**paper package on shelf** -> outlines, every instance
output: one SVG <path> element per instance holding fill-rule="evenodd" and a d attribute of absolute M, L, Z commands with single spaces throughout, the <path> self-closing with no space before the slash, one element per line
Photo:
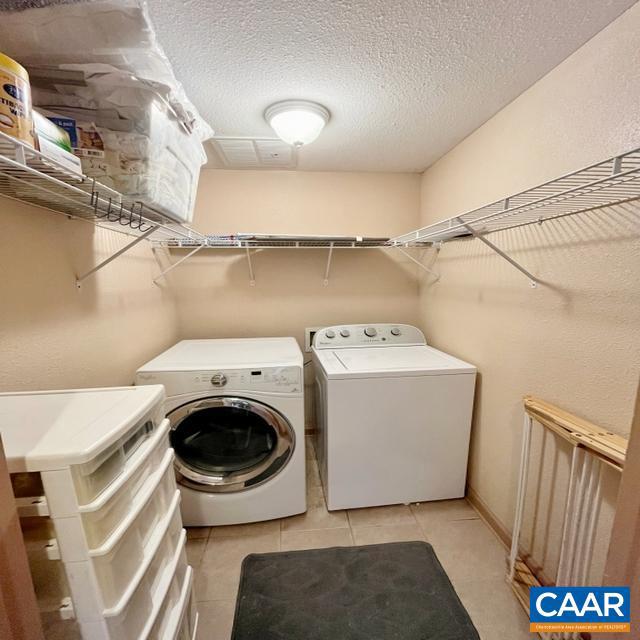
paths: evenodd
<path fill-rule="evenodd" d="M 214 135 L 210 128 L 202 119 L 186 95 L 158 41 L 144 0 L 38 0 L 37 5 L 19 0 L 6 0 L 0 4 L 0 39 L 4 53 L 22 61 L 27 66 L 102 63 L 130 73 L 140 79 L 163 85 L 169 89 L 167 98 L 176 112 L 195 129 L 202 141 Z"/>
<path fill-rule="evenodd" d="M 213 132 L 188 99 L 157 39 L 143 0 L 38 0 L 37 6 L 15 0 L 8 0 L 0 5 L 0 39 L 4 51 L 20 60 L 29 68 L 37 96 L 34 103 L 52 112 L 75 120 L 81 131 L 101 139 L 105 147 L 95 154 L 80 152 L 84 172 L 133 199 L 142 201 L 177 221 L 189 222 L 192 218 L 199 171 L 206 158 L 202 143 L 213 136 Z"/>
<path fill-rule="evenodd" d="M 57 83 L 44 89 L 34 86 L 34 102 L 51 117 L 60 116 L 74 122 L 75 132 L 74 148 L 82 161 L 83 172 L 97 181 L 126 195 L 133 200 L 139 200 L 177 220 L 189 222 L 192 216 L 200 168 L 206 160 L 202 145 L 197 135 L 187 129 L 172 109 L 165 96 L 147 83 L 142 83 L 129 75 L 100 65 L 97 73 L 95 65 L 65 65 L 65 69 L 81 74 L 83 84 L 69 84 Z"/>

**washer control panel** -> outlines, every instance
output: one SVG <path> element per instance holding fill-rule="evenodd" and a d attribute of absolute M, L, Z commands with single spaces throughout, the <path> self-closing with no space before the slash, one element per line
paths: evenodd
<path fill-rule="evenodd" d="M 426 341 L 423 333 L 417 327 L 401 324 L 370 324 L 366 325 L 351 325 L 327 327 L 316 332 L 313 343 L 313 349 L 329 349 L 364 346 L 425 345 Z"/>
<path fill-rule="evenodd" d="M 190 378 L 189 384 L 194 392 L 203 389 L 212 389 L 228 391 L 245 391 L 249 390 L 288 393 L 297 393 L 301 391 L 302 385 L 302 370 L 298 367 L 269 367 L 265 368 L 201 371 L 189 374 Z"/>

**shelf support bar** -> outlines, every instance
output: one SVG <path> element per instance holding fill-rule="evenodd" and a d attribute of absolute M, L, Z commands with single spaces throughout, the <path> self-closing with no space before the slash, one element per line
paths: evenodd
<path fill-rule="evenodd" d="M 198 245 L 197 247 L 174 263 L 162 271 L 157 277 L 153 279 L 153 283 L 155 284 L 168 273 L 194 255 L 206 245 Z"/>
<path fill-rule="evenodd" d="M 473 235 L 473 237 L 479 240 L 492 249 L 492 250 L 518 270 L 529 278 L 531 287 L 536 288 L 539 282 L 539 279 L 523 267 L 517 262 L 493 243 L 480 234 L 472 227 L 461 219 L 457 218 L 460 223 Z"/>
<path fill-rule="evenodd" d="M 612 176 L 614 176 L 622 171 L 622 162 L 623 158 L 620 156 L 616 156 L 613 161 L 612 172 Z"/>
<path fill-rule="evenodd" d="M 246 251 L 246 254 L 248 265 L 249 274 L 250 280 L 249 282 L 250 286 L 255 286 L 255 277 L 252 262 L 250 251 L 249 247 L 247 246 L 245 247 Z"/>
<path fill-rule="evenodd" d="M 147 230 L 108 258 L 101 262 L 89 271 L 82 275 L 76 278 L 76 284 L 77 288 L 80 288 L 83 281 L 113 261 L 137 244 L 152 234 L 158 227 L 157 226 L 153 226 Z"/>
<path fill-rule="evenodd" d="M 327 260 L 323 284 L 324 286 L 328 286 L 329 282 L 330 269 L 331 265 L 333 251 L 334 247 L 334 243 L 332 241 L 330 244 Z"/>
<path fill-rule="evenodd" d="M 15 149 L 15 157 L 17 162 L 21 165 L 25 166 L 27 165 L 25 152 L 24 147 L 20 144 L 16 144 Z"/>
<path fill-rule="evenodd" d="M 400 246 L 395 247 L 406 257 L 412 262 L 414 263 L 424 271 L 434 277 L 436 282 L 440 279 L 440 274 L 431 269 L 415 258 L 403 248 Z"/>

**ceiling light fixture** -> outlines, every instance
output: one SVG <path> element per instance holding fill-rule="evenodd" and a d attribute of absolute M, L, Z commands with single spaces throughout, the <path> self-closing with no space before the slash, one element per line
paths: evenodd
<path fill-rule="evenodd" d="M 317 103 L 304 100 L 287 100 L 270 105 L 264 112 L 265 119 L 274 130 L 278 137 L 289 144 L 298 147 L 313 142 L 318 136 L 330 119 L 330 113 L 327 108 Z"/>

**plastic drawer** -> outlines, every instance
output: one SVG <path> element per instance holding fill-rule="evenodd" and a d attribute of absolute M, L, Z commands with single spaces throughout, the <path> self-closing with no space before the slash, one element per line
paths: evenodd
<path fill-rule="evenodd" d="M 164 640 L 171 637 L 170 632 L 174 619 L 180 612 L 180 603 L 181 591 L 179 583 L 174 576 L 170 586 L 169 591 L 163 602 L 159 613 L 159 617 L 154 624 L 148 637 L 148 640 Z"/>
<path fill-rule="evenodd" d="M 170 463 L 163 473 L 160 481 L 153 497 L 143 508 L 138 519 L 140 524 L 140 532 L 143 545 L 146 545 L 148 541 L 162 517 L 170 507 L 171 503 L 177 489 L 173 467 L 173 456 L 171 456 Z"/>
<path fill-rule="evenodd" d="M 166 573 L 167 568 L 171 563 L 178 545 L 183 530 L 179 519 L 177 525 L 174 522 L 163 539 L 161 544 L 152 561 L 148 571 L 147 577 L 148 583 L 152 591 L 155 592 L 160 588 L 159 582 Z"/>
<path fill-rule="evenodd" d="M 187 628 L 189 640 L 194 640 L 197 632 L 198 616 L 195 593 L 193 587 L 192 587 L 189 594 L 189 598 L 185 617 L 187 622 L 186 626 Z"/>
<path fill-rule="evenodd" d="M 184 605 L 185 609 L 175 634 L 166 636 L 167 640 L 192 640 L 195 636 L 195 624 L 192 625 L 192 619 L 191 615 L 192 605 L 192 593 L 190 592 Z M 197 619 L 195 616 L 193 620 Z"/>
<path fill-rule="evenodd" d="M 153 613 L 153 602 L 151 594 L 143 583 L 132 598 L 129 604 L 122 613 L 116 616 L 106 617 L 107 626 L 110 638 L 121 640 L 139 640 L 143 629 L 147 621 Z"/>
<path fill-rule="evenodd" d="M 161 562 L 166 555 L 171 555 L 170 545 L 182 529 L 182 525 L 179 508 L 179 492 L 174 491 L 172 504 L 166 504 L 163 492 L 159 492 L 153 496 L 150 504 L 155 509 L 154 520 L 156 526 L 152 529 L 149 525 L 149 514 L 146 509 L 140 512 L 131 525 L 107 553 L 90 552 L 97 581 L 105 608 L 109 609 L 115 606 L 123 597 L 137 576 L 148 568 L 153 571 L 154 565 Z M 167 483 L 174 482 L 172 472 L 170 465 L 165 475 Z M 159 539 L 154 539 L 151 533 L 155 534 Z"/>
<path fill-rule="evenodd" d="M 167 636 L 167 640 L 194 640 L 197 629 L 198 616 L 193 589 L 191 589 L 188 596 L 180 623 L 180 625 L 175 634 Z"/>
<path fill-rule="evenodd" d="M 166 438 L 162 437 L 156 442 L 146 458 L 131 475 L 104 504 L 94 509 L 91 505 L 81 508 L 81 514 L 83 527 L 88 545 L 92 550 L 102 546 L 118 527 L 131 513 L 141 499 L 148 498 L 148 492 L 162 481 L 159 475 L 166 461 L 168 451 Z"/>
<path fill-rule="evenodd" d="M 153 626 L 160 613 L 162 605 L 171 589 L 171 584 L 179 568 L 186 567 L 186 553 L 185 548 L 186 534 L 180 527 L 177 536 L 173 530 L 165 540 L 173 539 L 175 546 L 168 555 L 168 559 L 161 562 L 153 562 L 125 606 L 116 611 L 105 611 L 104 613 L 110 637 L 119 640 L 144 640 L 149 637 Z M 163 554 L 168 550 L 168 546 L 162 549 Z"/>
<path fill-rule="evenodd" d="M 190 566 L 180 563 L 173 577 L 168 593 L 163 602 L 157 619 L 152 628 L 147 640 L 170 640 L 180 637 L 180 630 L 187 615 L 187 610 L 190 605 L 190 595 L 192 591 L 193 572 Z"/>
<path fill-rule="evenodd" d="M 160 426 L 164 427 L 165 420 L 159 425 L 149 418 L 130 431 L 113 444 L 102 451 L 98 456 L 86 463 L 70 467 L 78 503 L 80 505 L 88 504 L 96 498 L 124 471 L 128 461 L 135 453 L 139 446 L 155 432 Z"/>

